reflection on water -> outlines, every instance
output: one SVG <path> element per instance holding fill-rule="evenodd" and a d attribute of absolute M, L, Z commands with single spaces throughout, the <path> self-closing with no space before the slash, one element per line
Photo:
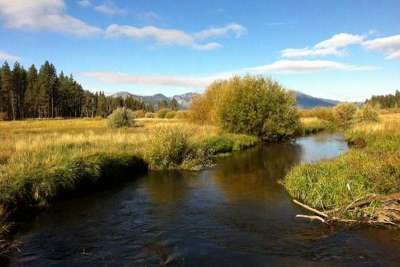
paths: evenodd
<path fill-rule="evenodd" d="M 303 161 L 314 161 L 337 156 L 348 148 L 339 135 L 320 135 L 300 139 L 292 143 L 267 145 L 219 159 L 218 165 L 214 168 L 200 172 L 151 172 L 143 178 L 116 188 L 59 204 L 36 219 L 20 237 L 22 243 L 21 252 L 15 254 L 10 266 L 142 266 L 166 264 L 182 266 L 331 266 L 396 266 L 400 261 L 400 232 L 378 229 L 349 229 L 323 226 L 318 223 L 295 220 L 294 216 L 303 211 L 294 205 L 278 181 L 296 164 Z"/>

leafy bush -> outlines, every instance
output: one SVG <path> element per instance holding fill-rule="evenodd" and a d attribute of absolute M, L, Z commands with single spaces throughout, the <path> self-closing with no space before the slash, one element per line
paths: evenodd
<path fill-rule="evenodd" d="M 346 127 L 350 126 L 353 121 L 354 121 L 355 115 L 357 111 L 357 105 L 353 103 L 342 103 L 335 106 L 334 110 L 334 114 L 336 122 L 341 126 Z"/>
<path fill-rule="evenodd" d="M 159 110 L 157 114 L 157 117 L 160 118 L 165 118 L 167 114 L 168 113 L 172 110 L 165 108 L 163 108 Z"/>
<path fill-rule="evenodd" d="M 244 77 L 235 77 L 230 80 L 214 82 L 207 90 L 204 95 L 194 100 L 190 111 L 192 120 L 201 123 L 213 123 L 218 125 L 224 130 L 234 133 L 248 134 L 257 136 L 267 141 L 273 141 L 287 139 L 294 136 L 300 125 L 295 99 L 293 95 L 287 92 L 275 81 L 261 77 L 246 76 Z"/>
<path fill-rule="evenodd" d="M 135 115 L 132 110 L 124 107 L 122 108 L 118 108 L 112 112 L 112 114 L 108 116 L 108 118 L 107 123 L 109 127 L 114 128 L 130 127 L 134 125 L 134 121 Z"/>
<path fill-rule="evenodd" d="M 358 110 L 357 115 L 358 120 L 364 122 L 375 122 L 379 121 L 379 115 L 375 108 L 373 106 L 366 104 L 368 105 L 365 105 L 361 108 Z"/>

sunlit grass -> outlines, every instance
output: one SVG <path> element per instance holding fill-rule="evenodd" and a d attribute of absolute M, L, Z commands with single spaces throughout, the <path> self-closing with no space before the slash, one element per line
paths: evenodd
<path fill-rule="evenodd" d="M 228 151 L 241 149 L 257 144 L 257 138 L 249 136 L 226 134 L 213 126 L 201 126 L 174 119 L 136 119 L 135 127 L 115 129 L 108 128 L 105 119 L 76 119 L 74 120 L 37 120 L 8 122 L 0 121 L 0 207 L 5 206 L 9 209 L 16 209 L 22 206 L 42 206 L 47 205 L 48 201 L 66 191 L 70 191 L 88 184 L 92 185 L 97 184 L 99 180 L 113 176 L 112 181 L 122 178 L 121 171 L 128 170 L 131 177 L 135 172 L 135 168 L 141 169 L 143 164 L 148 163 L 150 168 L 155 169 L 173 168 L 182 169 L 198 169 L 210 164 L 213 156 L 220 152 L 220 142 L 229 143 Z"/>
<path fill-rule="evenodd" d="M 293 197 L 301 200 L 314 207 L 325 209 L 342 208 L 349 204 L 355 200 L 373 193 L 384 195 L 400 191 L 400 114 L 386 114 L 380 116 L 380 121 L 373 123 L 361 123 L 354 126 L 345 132 L 348 141 L 363 140 L 367 146 L 363 148 L 351 148 L 349 152 L 335 159 L 323 161 L 315 164 L 302 164 L 294 168 L 285 178 L 285 185 L 288 191 Z M 347 214 L 347 216 L 363 216 L 366 214 Z"/>

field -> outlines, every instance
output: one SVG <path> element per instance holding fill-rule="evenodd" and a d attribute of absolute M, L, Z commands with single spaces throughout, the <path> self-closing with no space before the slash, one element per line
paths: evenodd
<path fill-rule="evenodd" d="M 296 167 L 286 176 L 284 183 L 289 193 L 294 197 L 313 207 L 326 211 L 336 211 L 336 215 L 348 219 L 354 219 L 372 222 L 392 223 L 399 219 L 397 214 L 382 214 L 384 208 L 382 199 L 388 199 L 388 196 L 395 197 L 400 190 L 400 114 L 381 114 L 379 123 L 359 123 L 345 131 L 346 138 L 353 146 L 349 152 L 335 159 L 324 161 L 314 164 L 303 164 Z M 370 199 L 362 207 L 349 209 L 353 204 Z M 392 208 L 399 209 L 397 206 Z"/>
<path fill-rule="evenodd" d="M 195 170 L 211 165 L 215 155 L 254 146 L 257 142 L 257 138 L 249 136 L 222 133 L 214 126 L 200 126 L 172 119 L 137 119 L 134 127 L 119 129 L 113 129 L 107 128 L 105 119 L 74 119 L 72 120 L 38 120 L 7 122 L 0 122 L 0 213 L 13 212 L 31 208 L 44 207 L 54 198 L 82 187 L 90 187 L 100 182 L 115 181 L 119 179 L 128 178 L 148 168 L 153 169 L 184 169 Z"/>

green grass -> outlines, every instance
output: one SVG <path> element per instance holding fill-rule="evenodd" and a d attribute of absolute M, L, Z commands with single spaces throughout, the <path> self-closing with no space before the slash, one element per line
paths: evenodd
<path fill-rule="evenodd" d="M 302 164 L 292 169 L 285 178 L 284 183 L 287 190 L 292 197 L 300 200 L 313 207 L 326 210 L 333 209 L 340 209 L 345 207 L 354 201 L 370 194 L 378 194 L 385 195 L 400 191 L 400 116 L 390 116 L 382 119 L 380 123 L 366 123 L 357 125 L 346 132 L 346 136 L 349 141 L 357 139 L 363 139 L 366 144 L 366 148 L 351 148 L 349 152 L 332 160 L 328 160 L 313 164 Z M 346 217 L 359 218 L 367 214 L 349 214 L 351 213 L 342 215 Z M 372 213 L 367 216 L 373 216 Z"/>
<path fill-rule="evenodd" d="M 106 126 L 105 120 L 77 119 L 79 120 L 59 120 L 4 122 L 0 122 L 0 210 L 13 213 L 27 209 L 45 207 L 55 198 L 83 188 L 91 188 L 100 183 L 115 182 L 121 179 L 130 178 L 147 166 L 151 169 L 189 169 L 196 170 L 211 164 L 215 155 L 219 153 L 246 148 L 254 145 L 259 141 L 254 137 L 222 133 L 216 127 L 192 125 L 178 120 L 137 119 L 134 127 L 119 129 L 111 129 Z"/>

